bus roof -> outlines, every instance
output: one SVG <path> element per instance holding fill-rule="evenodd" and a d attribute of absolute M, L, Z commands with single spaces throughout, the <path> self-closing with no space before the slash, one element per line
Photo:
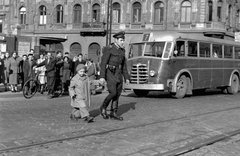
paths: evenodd
<path fill-rule="evenodd" d="M 218 43 L 224 44 L 239 45 L 240 43 L 238 42 L 233 41 L 229 40 L 219 39 L 210 37 L 206 37 L 202 35 L 187 33 L 182 33 L 171 31 L 151 31 L 149 32 L 145 32 L 145 33 L 134 36 L 130 41 L 130 44 L 135 43 L 153 42 L 170 41 L 174 41 L 177 39 L 185 39 L 205 42 Z"/>

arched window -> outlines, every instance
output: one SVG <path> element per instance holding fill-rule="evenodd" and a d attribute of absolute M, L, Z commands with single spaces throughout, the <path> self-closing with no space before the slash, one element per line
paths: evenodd
<path fill-rule="evenodd" d="M 39 16 L 40 14 L 39 18 L 40 16 L 39 23 L 40 24 L 44 24 L 45 26 L 47 18 L 46 15 L 46 7 L 42 5 L 42 6 L 39 7 Z"/>
<path fill-rule="evenodd" d="M 76 42 L 74 43 L 72 43 L 70 47 L 70 57 L 73 58 L 74 56 L 78 56 L 77 55 L 82 53 L 82 49 L 80 44 Z"/>
<path fill-rule="evenodd" d="M 97 43 L 93 43 L 89 45 L 88 58 L 88 59 L 92 59 L 95 63 L 99 62 L 100 56 L 100 45 Z"/>
<path fill-rule="evenodd" d="M 238 8 L 236 15 L 236 28 L 239 28 L 240 24 L 240 10 Z"/>
<path fill-rule="evenodd" d="M 19 23 L 22 24 L 26 24 L 26 8 L 25 7 L 21 7 L 19 11 L 20 16 Z"/>
<path fill-rule="evenodd" d="M 56 8 L 56 23 L 63 23 L 63 6 L 62 5 L 58 5 Z"/>
<path fill-rule="evenodd" d="M 217 4 L 217 19 L 218 21 L 222 21 L 222 0 L 219 0 Z"/>
<path fill-rule="evenodd" d="M 228 12 L 228 23 L 231 27 L 232 25 L 232 17 L 233 19 L 232 15 L 233 17 L 232 7 L 233 6 L 229 5 Z"/>
<path fill-rule="evenodd" d="M 100 5 L 98 4 L 94 4 L 92 7 L 92 22 L 100 22 Z"/>
<path fill-rule="evenodd" d="M 55 45 L 55 49 L 56 53 L 57 51 L 61 51 L 63 54 L 63 44 L 61 43 L 56 43 Z"/>
<path fill-rule="evenodd" d="M 139 2 L 135 2 L 134 4 L 133 2 L 132 10 L 133 8 L 132 13 L 133 16 L 132 17 L 132 22 L 135 23 L 140 23 L 141 21 L 141 4 Z"/>
<path fill-rule="evenodd" d="M 181 6 L 181 22 L 191 22 L 191 3 L 188 1 L 184 1 Z"/>
<path fill-rule="evenodd" d="M 154 5 L 154 23 L 163 23 L 164 17 L 164 4 L 161 2 L 156 2 Z"/>
<path fill-rule="evenodd" d="M 208 21 L 213 21 L 213 2 L 211 0 L 209 1 L 208 2 Z"/>
<path fill-rule="evenodd" d="M 82 13 L 82 9 L 81 5 L 77 4 L 73 7 L 73 17 L 74 15 L 73 19 L 73 23 L 81 23 Z"/>
<path fill-rule="evenodd" d="M 121 21 L 121 7 L 119 3 L 115 2 L 114 4 L 113 2 L 112 9 L 112 15 L 113 23 L 120 23 Z"/>

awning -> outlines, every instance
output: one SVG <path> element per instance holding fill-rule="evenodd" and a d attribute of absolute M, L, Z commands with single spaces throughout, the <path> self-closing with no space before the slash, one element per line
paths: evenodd
<path fill-rule="evenodd" d="M 67 37 L 59 37 L 53 36 L 55 37 L 47 36 L 39 36 L 40 41 L 41 40 L 44 40 L 58 42 L 65 42 L 67 39 Z"/>

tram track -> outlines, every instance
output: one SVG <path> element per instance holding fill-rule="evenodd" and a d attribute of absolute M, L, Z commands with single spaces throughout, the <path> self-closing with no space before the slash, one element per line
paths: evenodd
<path fill-rule="evenodd" d="M 228 111 L 240 109 L 240 107 L 233 107 L 231 108 L 213 111 L 206 112 L 192 115 L 175 118 L 164 120 L 157 120 L 153 122 L 136 125 L 127 126 L 125 127 L 107 130 L 99 132 L 92 133 L 80 135 L 73 136 L 71 137 L 67 137 L 46 141 L 24 145 L 22 145 L 0 149 L 0 154 L 10 152 L 18 151 L 22 151 L 34 148 L 47 146 L 53 144 L 61 143 L 65 141 L 69 141 L 92 136 L 105 135 L 114 132 L 120 131 L 137 128 L 143 127 L 150 126 L 155 124 L 168 123 L 176 121 L 198 117 L 211 114 L 219 113 Z M 226 139 L 235 135 L 240 134 L 240 129 L 237 130 L 233 131 L 232 131 L 228 133 L 219 135 L 214 137 L 203 140 L 201 142 L 197 142 L 193 144 L 184 146 L 177 149 L 171 150 L 156 156 L 163 156 L 180 155 L 197 149 L 210 144 Z M 73 133 L 75 132 L 70 132 Z"/>
<path fill-rule="evenodd" d="M 159 154 L 155 155 L 156 156 L 178 156 L 191 152 L 195 150 L 197 150 L 205 146 L 206 146 L 222 141 L 230 138 L 236 135 L 240 134 L 240 129 L 239 129 L 226 133 L 218 135 L 205 139 L 202 140 L 197 142 L 191 143 L 179 148 L 175 149 Z"/>

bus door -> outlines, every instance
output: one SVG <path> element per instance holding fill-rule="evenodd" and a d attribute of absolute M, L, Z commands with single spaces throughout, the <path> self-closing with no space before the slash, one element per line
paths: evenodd
<path fill-rule="evenodd" d="M 211 87 L 217 87 L 222 85 L 223 83 L 224 72 L 223 68 L 224 66 L 224 62 L 222 58 L 223 58 L 223 48 L 221 44 L 213 44 L 212 47 L 212 62 L 211 66 L 212 72 L 211 83 Z"/>
<path fill-rule="evenodd" d="M 185 41 L 182 40 L 180 41 L 181 40 L 177 41 L 176 42 L 174 47 L 173 56 L 170 61 L 170 65 L 169 65 L 171 69 L 169 71 L 170 77 L 171 79 L 175 77 L 178 72 L 182 69 L 186 68 L 186 61 L 187 63 L 186 56 L 186 52 Z"/>
<path fill-rule="evenodd" d="M 209 88 L 211 85 L 211 75 L 212 77 L 211 70 L 211 62 L 210 49 L 211 45 L 212 44 L 208 43 L 199 42 L 199 74 L 198 78 L 199 80 L 196 89 L 207 88 Z"/>
<path fill-rule="evenodd" d="M 199 76 L 199 66 L 198 49 L 198 42 L 194 41 L 188 41 L 184 44 L 186 44 L 187 57 L 186 68 L 189 70 L 192 77 L 193 87 L 193 89 L 198 88 L 199 82 L 200 81 Z"/>

